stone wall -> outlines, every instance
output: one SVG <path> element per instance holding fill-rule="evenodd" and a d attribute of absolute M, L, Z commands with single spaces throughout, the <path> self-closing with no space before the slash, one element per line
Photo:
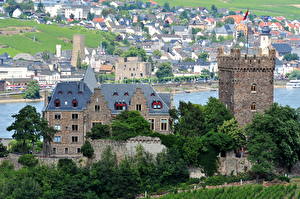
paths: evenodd
<path fill-rule="evenodd" d="M 91 143 L 94 149 L 95 153 L 95 157 L 94 161 L 100 160 L 101 158 L 102 153 L 109 147 L 111 147 L 112 151 L 117 154 L 116 155 L 118 160 L 121 160 L 128 156 L 134 156 L 136 153 L 136 147 L 140 145 L 144 148 L 145 151 L 150 153 L 154 155 L 154 156 L 163 151 L 163 150 L 167 148 L 165 146 L 161 144 L 161 142 L 159 138 L 155 138 L 142 136 L 137 136 L 139 137 L 132 138 L 126 141 L 122 141 L 102 140 L 92 140 Z"/>

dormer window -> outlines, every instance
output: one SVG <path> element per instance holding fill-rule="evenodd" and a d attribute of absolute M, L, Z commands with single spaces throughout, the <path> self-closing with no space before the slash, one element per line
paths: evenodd
<path fill-rule="evenodd" d="M 54 102 L 55 107 L 60 107 L 60 100 L 58 99 L 57 98 Z"/>
<path fill-rule="evenodd" d="M 78 105 L 78 101 L 75 99 L 72 100 L 72 105 L 73 107 L 77 107 Z"/>
<path fill-rule="evenodd" d="M 155 95 L 154 91 L 152 94 L 151 92 L 151 96 L 155 96 Z"/>
<path fill-rule="evenodd" d="M 83 93 L 84 92 L 80 91 L 77 93 L 82 95 Z"/>
<path fill-rule="evenodd" d="M 130 93 L 126 92 L 125 91 L 124 96 L 129 96 L 129 94 Z"/>
<path fill-rule="evenodd" d="M 114 96 L 118 96 L 118 92 L 114 92 L 113 95 Z"/>
<path fill-rule="evenodd" d="M 155 109 L 162 109 L 163 105 L 162 107 L 162 102 L 160 101 L 153 101 L 152 104 L 152 108 Z"/>
<path fill-rule="evenodd" d="M 59 92 L 58 90 L 58 94 L 60 94 L 60 95 L 64 93 L 60 90 Z"/>
<path fill-rule="evenodd" d="M 115 105 L 115 110 L 126 110 L 127 108 L 127 104 L 124 102 L 116 102 Z"/>
<path fill-rule="evenodd" d="M 72 91 L 68 91 L 68 94 L 71 95 L 72 93 Z"/>

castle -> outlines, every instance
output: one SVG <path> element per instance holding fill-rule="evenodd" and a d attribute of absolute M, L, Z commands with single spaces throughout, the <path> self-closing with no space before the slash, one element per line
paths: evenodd
<path fill-rule="evenodd" d="M 273 78 L 274 74 L 276 53 L 274 49 L 269 48 L 267 52 L 261 49 L 259 54 L 250 56 L 246 54 L 242 55 L 239 49 L 231 49 L 230 54 L 225 54 L 223 49 L 219 49 L 218 56 L 219 78 L 219 98 L 232 112 L 240 125 L 243 126 L 251 121 L 255 113 L 261 113 L 273 104 Z"/>
<path fill-rule="evenodd" d="M 115 116 L 124 110 L 134 110 L 139 111 L 144 118 L 149 121 L 151 129 L 159 133 L 167 134 L 171 132 L 169 111 L 171 104 L 171 99 L 170 94 L 160 93 L 156 92 L 150 84 L 108 84 L 98 85 L 93 71 L 89 66 L 83 80 L 78 82 L 64 82 L 58 83 L 51 96 L 47 101 L 43 113 L 44 118 L 48 121 L 50 126 L 52 126 L 58 131 L 51 143 L 51 152 L 47 155 L 56 156 L 81 156 L 80 149 L 84 142 L 86 133 L 90 131 L 93 126 L 98 123 L 109 124 Z"/>

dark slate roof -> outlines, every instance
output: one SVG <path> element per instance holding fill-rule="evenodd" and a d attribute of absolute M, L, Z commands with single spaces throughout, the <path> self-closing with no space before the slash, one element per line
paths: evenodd
<path fill-rule="evenodd" d="M 275 43 L 271 45 L 275 48 L 278 53 L 282 53 L 284 54 L 291 53 L 292 49 L 290 45 L 285 43 Z"/>
<path fill-rule="evenodd" d="M 84 82 L 80 81 L 81 82 L 62 82 L 57 84 L 54 90 L 50 101 L 45 109 L 47 111 L 52 111 L 56 110 L 61 111 L 83 110 L 85 108 L 88 101 L 89 100 L 92 93 L 88 87 Z M 55 107 L 54 101 L 57 99 L 61 100 L 60 101 L 61 106 L 59 107 Z M 73 107 L 72 104 L 73 99 L 76 99 L 78 103 L 78 107 Z"/>
<path fill-rule="evenodd" d="M 147 100 L 147 104 L 149 108 L 149 113 L 152 114 L 169 114 L 169 110 L 170 98 L 167 102 L 167 96 L 163 94 L 163 95 L 156 92 L 155 91 L 151 85 L 147 84 L 103 84 L 99 87 L 101 88 L 101 92 L 104 96 L 104 97 L 108 104 L 108 106 L 111 110 L 113 115 L 114 114 L 118 114 L 122 111 L 116 110 L 115 110 L 114 106 L 115 102 L 124 102 L 128 105 L 130 105 L 130 103 L 131 99 L 137 88 L 141 88 L 144 95 Z M 153 109 L 152 106 L 152 101 L 161 101 L 163 105 L 162 109 Z M 128 92 L 128 96 L 124 95 L 127 91 Z M 152 93 L 156 94 L 152 97 L 151 95 Z M 114 95 L 115 92 L 119 93 L 117 94 L 119 95 Z"/>
<path fill-rule="evenodd" d="M 94 91 L 94 90 L 97 86 L 97 82 L 94 71 L 89 65 L 84 75 L 83 81 L 88 87 L 93 93 Z"/>

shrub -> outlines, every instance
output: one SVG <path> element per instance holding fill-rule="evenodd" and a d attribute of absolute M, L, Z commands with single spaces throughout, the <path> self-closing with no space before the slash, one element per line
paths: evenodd
<path fill-rule="evenodd" d="M 75 163 L 72 159 L 68 159 L 64 158 L 65 159 L 59 159 L 57 167 L 59 167 L 57 168 L 65 172 L 66 173 L 71 173 L 75 174 L 77 171 L 77 167 Z"/>
<path fill-rule="evenodd" d="M 38 160 L 34 155 L 30 154 L 25 154 L 21 156 L 20 156 L 18 160 L 18 164 L 19 163 L 24 166 L 29 167 L 33 167 L 37 165 L 38 164 Z"/>
<path fill-rule="evenodd" d="M 84 141 L 86 142 L 82 145 L 81 150 L 81 151 L 83 155 L 84 156 L 88 158 L 92 158 L 94 154 L 94 150 L 92 146 L 89 141 Z"/>
<path fill-rule="evenodd" d="M 0 144 L 0 159 L 2 157 L 6 157 L 8 154 L 7 148 L 1 143 Z"/>

